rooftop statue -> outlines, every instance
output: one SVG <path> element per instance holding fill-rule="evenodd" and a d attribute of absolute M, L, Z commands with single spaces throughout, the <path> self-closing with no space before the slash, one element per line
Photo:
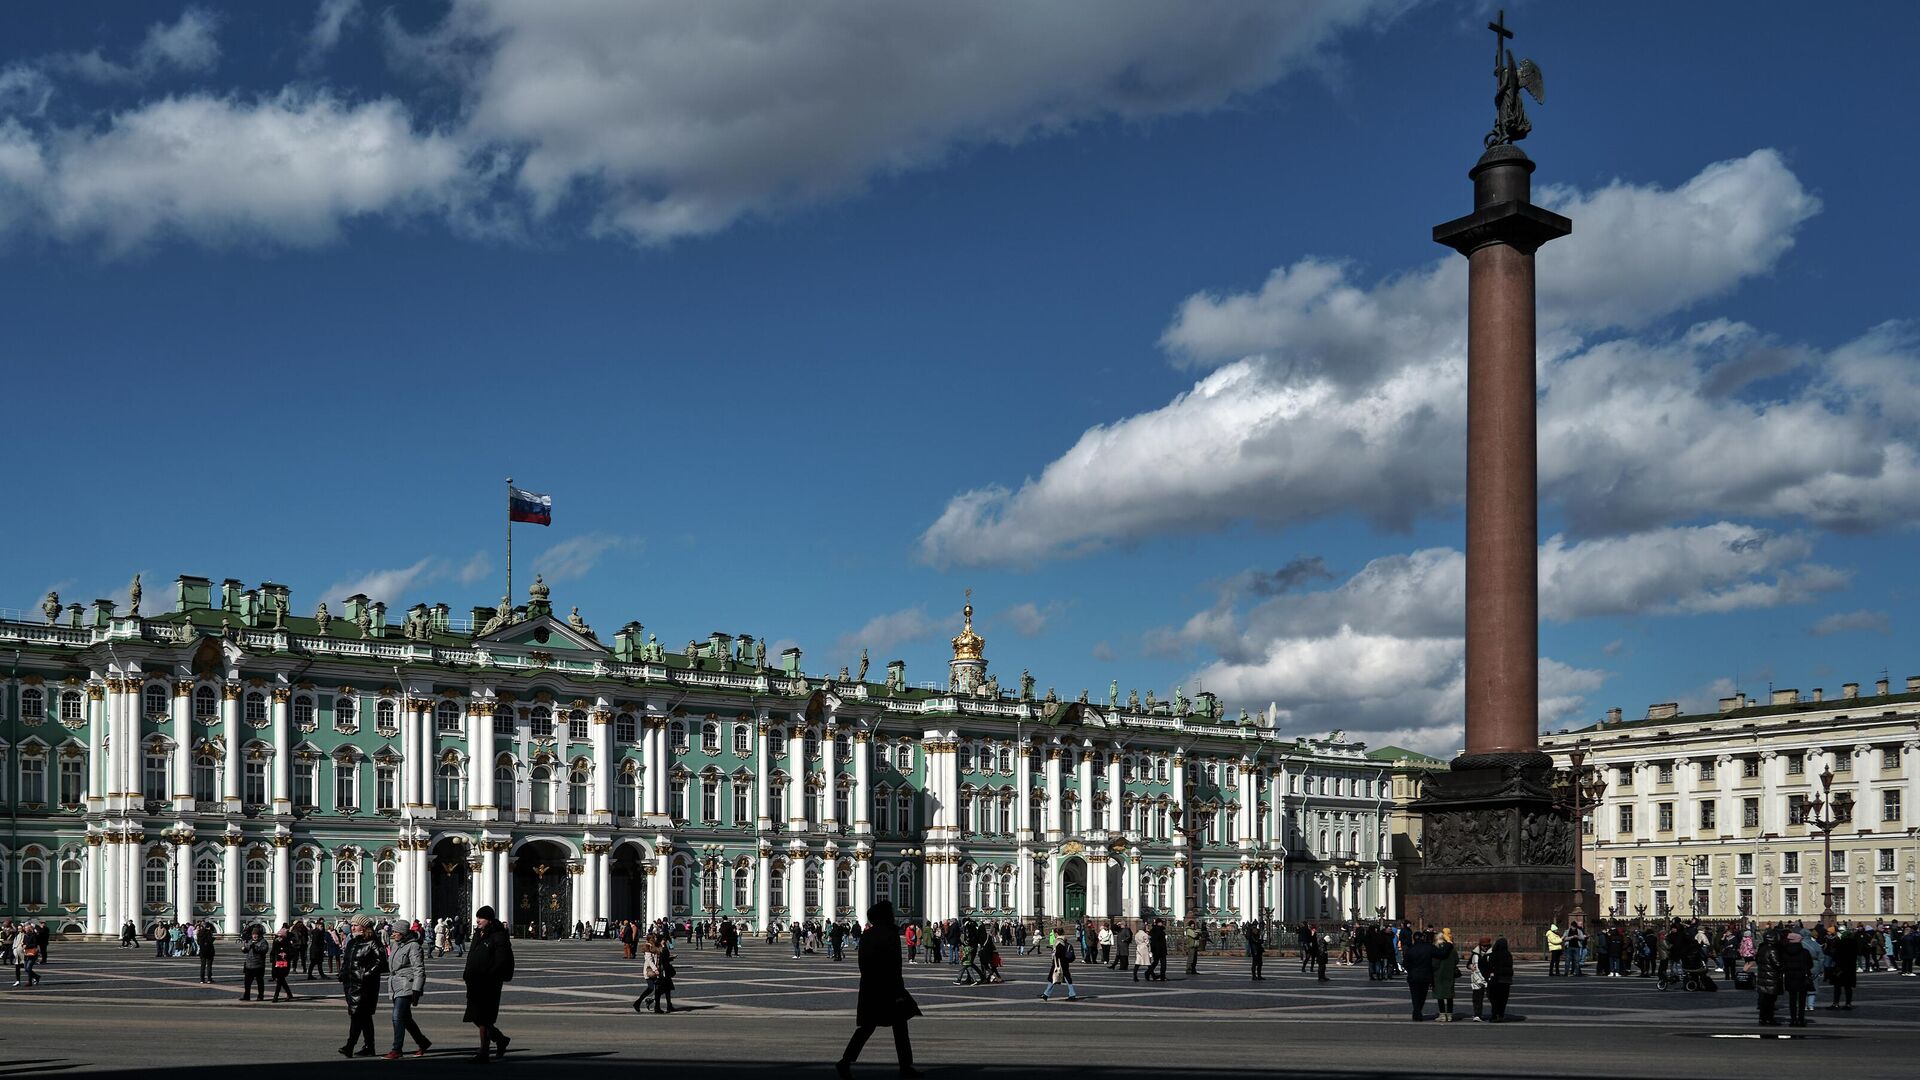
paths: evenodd
<path fill-rule="evenodd" d="M 142 594 L 140 574 L 136 572 L 129 587 L 129 601 L 130 609 L 129 613 L 131 617 L 138 617 Z"/>
<path fill-rule="evenodd" d="M 1110 682 L 1108 703 L 1110 708 L 1117 709 L 1119 704 L 1119 689 L 1117 679 Z"/>
<path fill-rule="evenodd" d="M 869 667 L 869 654 L 867 649 L 863 648 L 860 658 L 858 668 L 857 681 L 864 683 L 866 680 Z"/>
<path fill-rule="evenodd" d="M 766 645 L 764 641 L 756 641 L 754 648 L 754 663 L 757 669 L 765 670 L 766 664 Z"/>
<path fill-rule="evenodd" d="M 1035 681 L 1028 670 L 1023 669 L 1020 679 L 1020 696 L 1022 700 L 1032 700 Z"/>
<path fill-rule="evenodd" d="M 1515 35 L 1504 26 L 1504 10 L 1497 21 L 1488 24 L 1488 29 L 1496 33 L 1496 121 L 1484 140 L 1487 148 L 1511 144 L 1527 137 L 1531 130 L 1521 93 L 1522 88 L 1539 103 L 1544 104 L 1544 85 L 1541 70 L 1531 59 L 1523 59 L 1516 65 L 1512 50 L 1504 48 L 1504 42 Z"/>
<path fill-rule="evenodd" d="M 585 635 L 591 635 L 591 630 L 581 617 L 577 605 L 572 607 L 567 622 L 571 628 Z"/>
<path fill-rule="evenodd" d="M 50 625 L 56 623 L 62 608 L 58 593 L 51 590 L 47 595 L 41 607 L 42 613 Z"/>
<path fill-rule="evenodd" d="M 513 623 L 513 609 L 509 596 L 503 596 L 494 614 L 482 628 L 480 632 L 481 636 L 489 635 Z"/>
<path fill-rule="evenodd" d="M 314 617 L 318 633 L 322 637 L 328 636 L 330 625 L 332 617 L 325 602 L 321 602 L 318 606 Z"/>

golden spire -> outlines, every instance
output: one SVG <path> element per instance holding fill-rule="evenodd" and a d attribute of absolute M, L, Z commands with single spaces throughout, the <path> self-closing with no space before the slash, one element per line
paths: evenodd
<path fill-rule="evenodd" d="M 953 660 L 958 661 L 964 660 L 977 661 L 983 657 L 984 639 L 974 632 L 971 622 L 973 611 L 971 603 L 971 588 L 966 591 L 967 602 L 963 609 L 964 625 L 961 634 L 952 639 L 953 651 Z"/>

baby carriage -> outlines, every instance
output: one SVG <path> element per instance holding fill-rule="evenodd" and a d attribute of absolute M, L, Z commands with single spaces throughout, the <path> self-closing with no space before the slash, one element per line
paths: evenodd
<path fill-rule="evenodd" d="M 1681 971 L 1675 972 L 1670 965 L 1659 977 L 1658 989 L 1664 991 L 1677 986 L 1686 991 L 1714 992 L 1719 989 L 1711 973 L 1711 968 L 1704 956 L 1697 952 L 1681 961 Z"/>

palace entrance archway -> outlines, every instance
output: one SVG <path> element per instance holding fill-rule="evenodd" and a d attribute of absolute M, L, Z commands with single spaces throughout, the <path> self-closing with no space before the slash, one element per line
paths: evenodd
<path fill-rule="evenodd" d="M 552 841 L 530 841 L 521 847 L 515 857 L 514 880 L 514 910 L 511 924 L 520 936 L 543 938 L 564 938 L 571 933 L 573 876 L 566 871 L 571 854 L 564 846 Z"/>

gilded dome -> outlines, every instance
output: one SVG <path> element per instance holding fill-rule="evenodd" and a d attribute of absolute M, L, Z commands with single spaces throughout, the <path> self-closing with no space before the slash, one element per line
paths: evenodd
<path fill-rule="evenodd" d="M 963 609 L 964 626 L 961 634 L 952 639 L 954 661 L 977 661 L 983 657 L 984 639 L 973 631 L 971 622 L 973 610 L 970 600 L 971 590 L 967 589 L 968 601 Z"/>

